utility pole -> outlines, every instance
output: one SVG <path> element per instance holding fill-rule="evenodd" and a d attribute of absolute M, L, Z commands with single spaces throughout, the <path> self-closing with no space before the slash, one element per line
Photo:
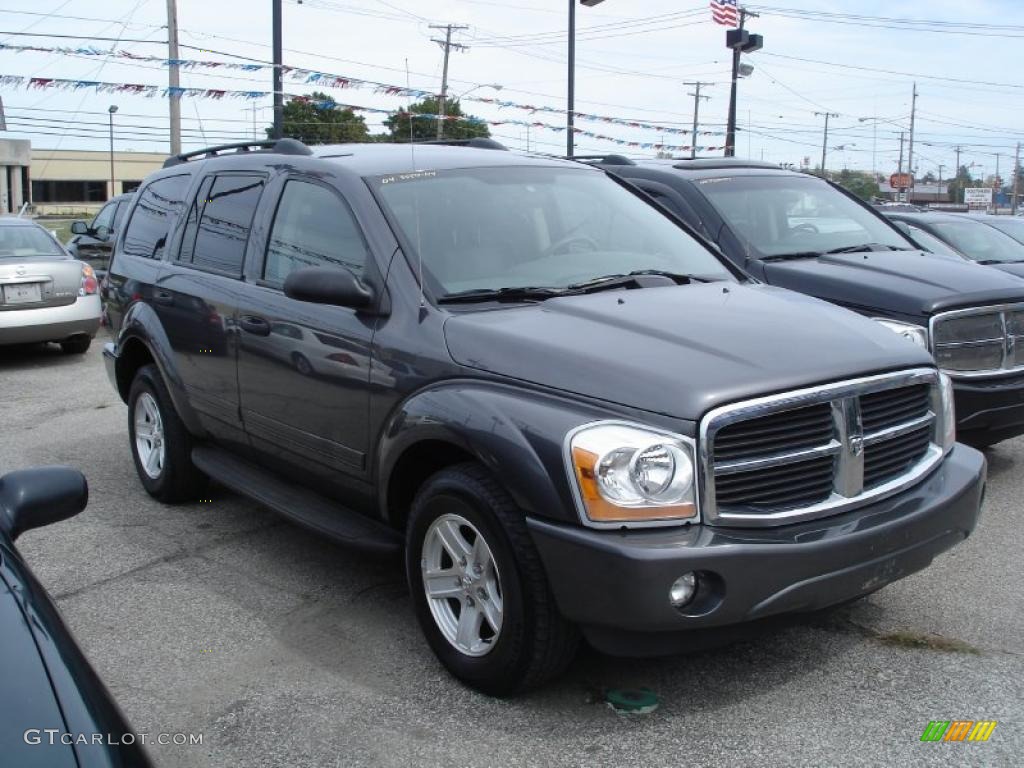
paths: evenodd
<path fill-rule="evenodd" d="M 942 177 L 943 171 L 945 167 L 943 164 L 938 164 L 938 180 L 937 185 L 939 190 L 939 194 L 941 194 L 942 181 Z"/>
<path fill-rule="evenodd" d="M 710 100 L 711 96 L 701 95 L 701 88 L 704 86 L 710 86 L 714 83 L 706 82 L 697 81 L 693 82 L 683 82 L 684 86 L 691 86 L 695 88 L 695 91 L 688 94 L 694 97 L 694 110 L 690 159 L 696 159 L 696 147 L 698 131 L 699 107 L 701 100 Z"/>
<path fill-rule="evenodd" d="M 273 74 L 273 138 L 277 140 L 283 138 L 283 80 L 282 27 L 282 0 L 272 0 L 273 7 L 272 18 Z"/>
<path fill-rule="evenodd" d="M 824 136 L 823 141 L 821 166 L 822 178 L 827 178 L 826 168 L 827 148 L 829 123 L 830 117 L 839 117 L 839 113 L 823 112 L 814 112 L 815 116 L 824 116 L 825 120 L 824 127 Z"/>
<path fill-rule="evenodd" d="M 914 161 L 914 146 L 916 107 L 917 96 L 916 81 L 913 86 L 912 99 L 912 107 L 910 125 L 908 159 L 908 170 L 910 174 L 911 182 L 910 188 L 913 189 L 915 180 Z"/>
<path fill-rule="evenodd" d="M 173 156 L 181 153 L 181 106 L 180 95 L 173 90 L 180 86 L 178 60 L 179 56 L 176 0 L 167 0 L 168 57 L 170 61 L 168 68 L 168 84 L 171 91 L 169 96 L 170 142 L 170 151 Z"/>
<path fill-rule="evenodd" d="M 1014 176 L 1011 206 L 1011 214 L 1016 215 L 1018 207 L 1018 199 L 1021 171 L 1020 159 L 1021 143 L 1018 142 L 1016 149 Z"/>
<path fill-rule="evenodd" d="M 740 8 L 739 13 L 739 26 L 737 30 L 728 32 L 727 42 L 732 48 L 733 55 L 730 99 L 726 140 L 725 157 L 735 157 L 735 139 L 737 116 L 737 92 L 741 55 L 745 48 L 749 53 L 760 49 L 763 43 L 760 35 L 746 35 L 745 30 L 746 17 L 759 18 L 759 14 Z"/>
<path fill-rule="evenodd" d="M 444 135 L 444 126 L 446 114 L 446 101 L 448 82 L 449 55 L 452 48 L 463 51 L 467 50 L 467 46 L 451 42 L 452 32 L 467 29 L 465 25 L 445 24 L 447 25 L 428 25 L 432 29 L 445 29 L 445 39 L 432 38 L 432 41 L 440 45 L 444 50 L 442 84 L 438 104 L 437 138 L 442 139 Z"/>
<path fill-rule="evenodd" d="M 955 190 L 955 199 L 951 202 L 959 204 L 961 195 L 960 190 L 961 185 L 960 178 L 960 171 L 961 167 L 960 162 L 960 158 L 963 147 L 957 146 L 955 148 L 956 158 L 955 179 L 956 183 Z"/>

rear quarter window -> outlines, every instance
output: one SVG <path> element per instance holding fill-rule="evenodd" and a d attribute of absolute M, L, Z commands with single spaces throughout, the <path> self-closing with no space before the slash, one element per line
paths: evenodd
<path fill-rule="evenodd" d="M 138 194 L 137 202 L 132 212 L 124 238 L 122 250 L 125 255 L 151 259 L 160 259 L 166 247 L 168 234 L 183 205 L 184 198 L 188 189 L 191 177 L 187 174 L 159 178 L 144 186 Z"/>

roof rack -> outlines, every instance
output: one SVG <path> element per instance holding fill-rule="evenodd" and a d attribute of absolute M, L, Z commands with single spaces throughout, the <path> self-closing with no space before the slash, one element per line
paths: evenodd
<path fill-rule="evenodd" d="M 290 155 L 313 155 L 312 151 L 301 141 L 290 138 L 283 138 L 276 140 L 241 142 L 214 146 L 203 149 L 171 156 L 164 161 L 163 167 L 166 168 L 187 162 L 192 159 L 201 156 L 205 159 L 217 157 L 222 153 L 234 150 L 235 154 L 259 151 Z"/>
<path fill-rule="evenodd" d="M 636 165 L 635 161 L 622 155 L 616 154 L 609 154 L 607 155 L 575 155 L 571 158 L 564 158 L 583 162 L 594 162 L 607 165 Z"/>
<path fill-rule="evenodd" d="M 719 158 L 701 158 L 691 159 L 673 158 L 673 167 L 679 169 L 716 169 L 739 168 L 768 169 L 778 170 L 782 167 L 772 163 L 732 157 L 721 157 Z"/>
<path fill-rule="evenodd" d="M 398 142 L 401 143 L 410 143 L 434 145 L 461 146 L 475 148 L 507 151 L 507 147 L 496 140 L 486 137 L 475 137 L 464 139 L 444 139 L 416 140 L 412 142 Z"/>

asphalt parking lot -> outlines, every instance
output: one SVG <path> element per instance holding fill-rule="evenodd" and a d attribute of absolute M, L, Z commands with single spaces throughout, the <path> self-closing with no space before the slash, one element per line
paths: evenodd
<path fill-rule="evenodd" d="M 513 700 L 494 700 L 469 691 L 447 676 L 422 641 L 399 568 L 328 544 L 228 491 L 214 490 L 209 501 L 167 508 L 148 498 L 137 480 L 128 449 L 126 410 L 105 379 L 98 339 L 85 357 L 63 357 L 57 347 L 0 348 L 0 472 L 41 464 L 67 463 L 84 470 L 92 487 L 89 509 L 74 519 L 23 535 L 18 547 L 56 601 L 82 646 L 138 731 L 202 733 L 203 746 L 166 746 L 150 749 L 158 766 L 432 766 L 635 765 L 1020 765 L 1024 747 L 1024 596 L 1021 566 L 1024 439 L 989 450 L 990 485 L 981 525 L 973 537 L 924 571 L 830 615 L 809 618 L 728 648 L 660 660 L 622 660 L 584 651 L 564 678 L 544 690 Z M 928 720 L 998 720 L 988 743 L 923 743 L 919 739 Z M 653 714 L 621 716 L 604 704 L 605 689 L 649 687 L 662 702 Z"/>

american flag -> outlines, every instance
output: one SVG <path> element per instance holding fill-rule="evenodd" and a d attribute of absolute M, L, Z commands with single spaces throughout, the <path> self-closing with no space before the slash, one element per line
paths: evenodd
<path fill-rule="evenodd" d="M 738 27 L 739 19 L 737 0 L 711 0 L 710 5 L 714 21 L 718 24 L 734 27 Z"/>

